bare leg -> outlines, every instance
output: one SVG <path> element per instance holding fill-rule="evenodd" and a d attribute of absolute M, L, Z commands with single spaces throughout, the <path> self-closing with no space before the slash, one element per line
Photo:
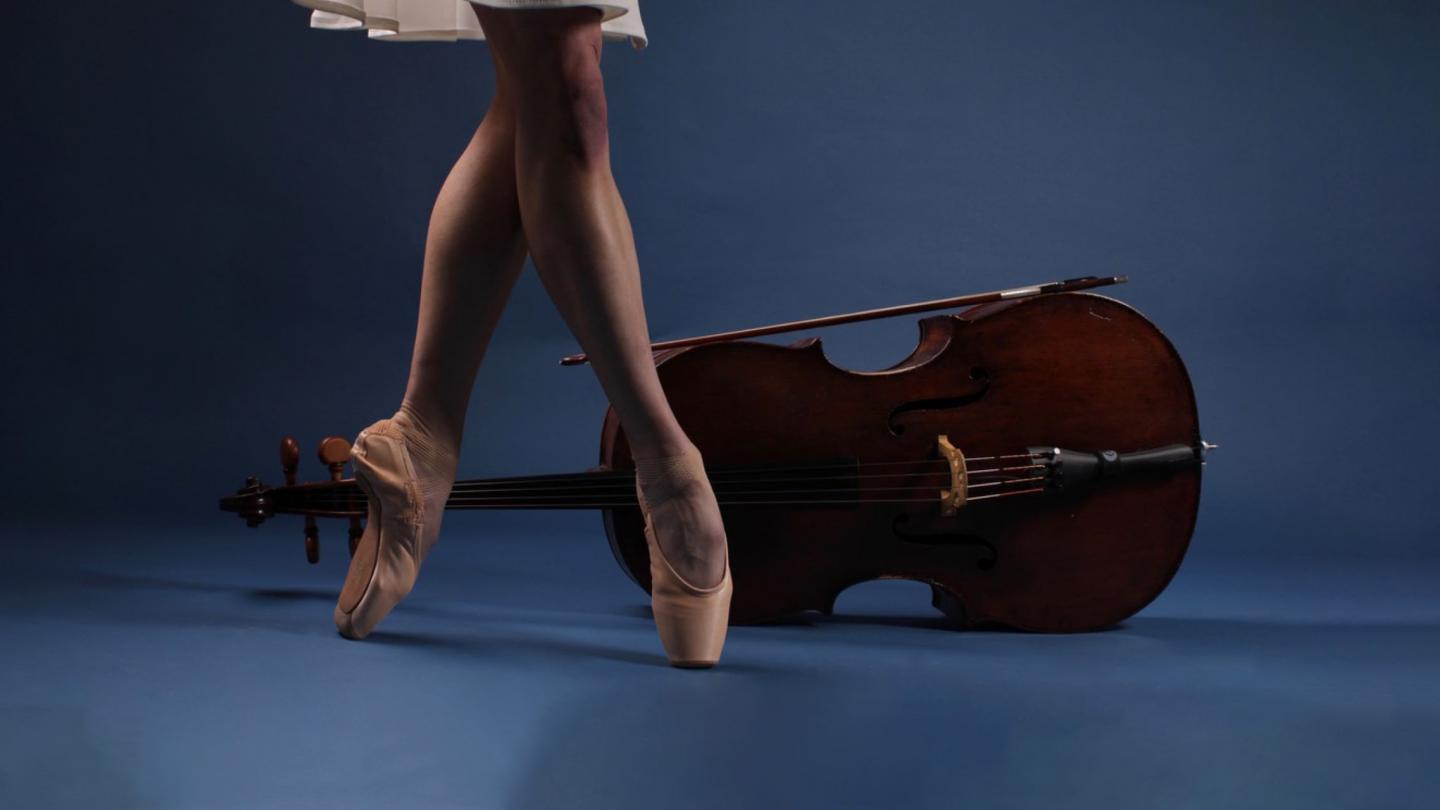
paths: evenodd
<path fill-rule="evenodd" d="M 524 262 L 527 249 L 522 228 L 514 172 L 515 119 L 509 92 L 497 76 L 497 92 L 484 119 L 442 185 L 433 208 L 426 241 L 418 323 L 410 374 L 402 410 L 437 440 L 458 450 L 475 375 Z"/>
<path fill-rule="evenodd" d="M 362 463 L 380 466 L 365 472 L 365 481 L 380 488 L 369 506 L 370 518 L 353 557 L 336 608 L 336 624 L 343 635 L 363 639 L 411 589 L 424 551 L 438 538 L 446 501 L 453 485 L 466 409 L 480 361 L 523 264 L 526 252 L 514 173 L 515 116 L 502 79 L 487 114 L 444 182 L 433 208 L 426 242 L 418 323 L 409 381 L 400 409 L 389 419 L 403 443 L 415 476 L 420 502 L 414 505 L 407 472 L 381 437 L 368 453 L 357 436 L 356 476 L 362 477 Z M 411 536 L 382 542 L 382 530 Z M 390 433 L 383 420 L 366 429 Z M 418 506 L 419 515 L 405 513 Z"/>
<path fill-rule="evenodd" d="M 717 504 L 708 483 L 684 487 L 665 479 L 675 468 L 655 461 L 695 451 L 673 415 L 655 371 L 642 297 L 637 257 L 628 217 L 611 172 L 604 86 L 600 69 L 601 39 L 599 10 L 588 8 L 504 11 L 474 6 L 494 55 L 512 80 L 517 126 L 515 169 L 523 227 L 542 283 L 586 353 L 605 393 L 618 414 L 635 458 L 642 486 L 664 495 L 665 505 L 651 514 L 663 552 L 676 571 L 701 588 L 720 582 L 724 569 L 724 536 Z"/>

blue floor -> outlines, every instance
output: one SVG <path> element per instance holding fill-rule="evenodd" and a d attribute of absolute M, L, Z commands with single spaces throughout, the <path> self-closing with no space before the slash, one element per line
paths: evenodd
<path fill-rule="evenodd" d="M 590 808 L 777 807 L 1434 808 L 1440 773 L 1440 565 L 1206 559 L 1200 544 L 1160 600 L 1117 630 L 1069 636 L 952 632 L 928 608 L 928 589 L 910 582 L 871 583 L 842 595 L 835 618 L 732 631 L 721 668 L 704 673 L 665 667 L 644 596 L 613 564 L 593 514 L 453 515 L 411 598 L 366 642 L 338 637 L 329 618 L 346 563 L 341 530 L 330 524 L 321 565 L 305 565 L 297 521 L 248 530 L 217 512 L 214 524 L 195 528 L 6 528 L 0 598 L 0 807 L 195 808 Z"/>

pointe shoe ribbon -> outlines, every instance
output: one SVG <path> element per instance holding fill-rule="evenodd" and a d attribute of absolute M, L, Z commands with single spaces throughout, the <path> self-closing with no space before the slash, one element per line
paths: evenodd
<path fill-rule="evenodd" d="M 712 666 L 719 660 L 727 632 L 733 585 L 726 546 L 724 570 L 720 583 L 707 588 L 700 588 L 685 580 L 671 565 L 658 544 L 650 519 L 650 509 L 637 476 L 636 493 L 645 521 L 645 532 L 650 562 L 652 611 L 658 633 L 671 664 L 678 667 L 703 668 Z M 680 467 L 679 474 L 688 478 L 698 477 L 707 481 L 700 456 L 696 453 L 674 458 L 673 463 Z"/>
<path fill-rule="evenodd" d="M 412 589 L 421 564 L 438 537 L 438 526 L 425 527 L 422 495 L 403 433 L 391 419 L 381 419 L 359 433 L 351 450 L 356 482 L 367 498 L 367 524 L 359 541 L 333 614 L 338 632 L 351 639 L 363 639 Z"/>

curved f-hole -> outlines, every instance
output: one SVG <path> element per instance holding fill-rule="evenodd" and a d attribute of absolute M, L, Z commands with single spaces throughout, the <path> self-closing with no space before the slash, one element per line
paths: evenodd
<path fill-rule="evenodd" d="M 903 513 L 896 516 L 892 524 L 892 529 L 897 538 L 907 542 L 926 545 L 967 546 L 976 548 L 979 552 L 975 566 L 980 570 L 988 571 L 992 569 L 998 560 L 998 552 L 993 544 L 981 537 L 954 531 L 927 532 L 912 530 L 909 515 Z"/>
<path fill-rule="evenodd" d="M 910 413 L 941 411 L 962 408 L 978 401 L 987 393 L 991 383 L 990 375 L 982 367 L 976 366 L 970 370 L 969 376 L 974 385 L 971 390 L 954 395 L 914 400 L 902 403 L 893 408 L 888 417 L 887 424 L 893 435 L 899 436 L 905 432 L 906 426 L 898 420 Z"/>

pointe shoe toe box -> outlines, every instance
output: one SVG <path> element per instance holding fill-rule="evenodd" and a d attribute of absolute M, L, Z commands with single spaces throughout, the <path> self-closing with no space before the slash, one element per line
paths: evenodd
<path fill-rule="evenodd" d="M 721 581 L 710 588 L 699 588 L 685 580 L 674 570 L 659 548 L 651 531 L 645 531 L 650 548 L 652 612 L 662 644 L 672 665 L 684 668 L 705 668 L 713 666 L 720 659 L 728 628 L 733 583 L 727 557 Z"/>
<path fill-rule="evenodd" d="M 424 553 L 420 539 L 423 525 L 420 496 L 413 467 L 402 437 L 388 420 L 382 420 L 358 434 L 352 450 L 356 482 L 368 500 L 368 518 L 366 528 L 358 543 L 333 616 L 337 628 L 346 638 L 363 639 L 412 590 Z"/>

